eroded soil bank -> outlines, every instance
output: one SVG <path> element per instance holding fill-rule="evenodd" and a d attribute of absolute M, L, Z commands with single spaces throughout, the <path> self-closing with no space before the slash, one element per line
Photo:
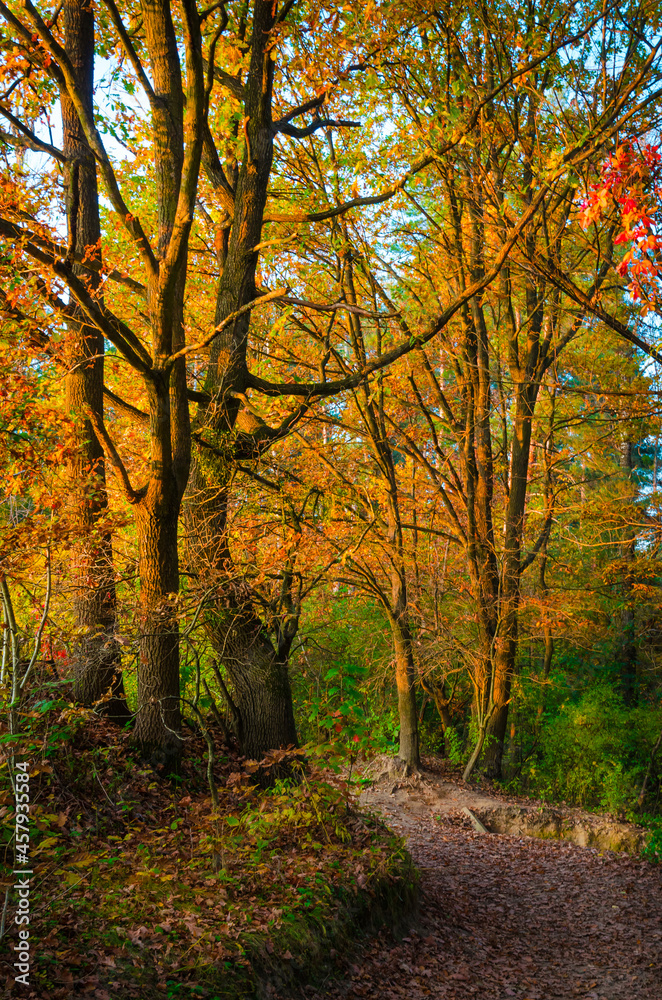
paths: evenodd
<path fill-rule="evenodd" d="M 467 807 L 493 833 L 567 840 L 580 846 L 612 851 L 624 851 L 637 855 L 647 841 L 647 830 L 629 823 L 574 808 L 545 805 L 477 789 L 457 780 L 451 780 L 430 766 L 420 776 L 406 777 L 395 769 L 389 758 L 381 758 L 370 766 L 374 784 L 361 795 L 362 806 L 388 814 L 395 808 L 406 827 L 408 817 L 431 815 L 442 817 L 452 815 Z"/>
<path fill-rule="evenodd" d="M 588 1000 L 662 1000 L 662 873 L 659 868 L 627 853 L 604 852 L 556 839 L 537 839 L 509 834 L 477 834 L 461 811 L 465 804 L 477 812 L 494 807 L 495 800 L 463 788 L 447 789 L 442 809 L 437 792 L 423 783 L 387 779 L 364 796 L 364 806 L 379 809 L 395 830 L 403 834 L 422 875 L 420 914 L 404 938 L 377 937 L 346 966 L 338 956 L 339 978 L 301 992 L 311 1000 L 363 997 L 372 1000 L 417 1000 L 424 997 L 457 1000 L 475 996 L 485 1000 L 569 1000 L 576 997 Z"/>

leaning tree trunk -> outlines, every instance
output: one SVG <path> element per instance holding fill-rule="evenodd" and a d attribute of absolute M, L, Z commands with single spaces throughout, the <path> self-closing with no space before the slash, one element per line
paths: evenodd
<path fill-rule="evenodd" d="M 126 721 L 130 716 L 124 698 L 120 650 L 115 637 L 117 612 L 111 533 L 97 527 L 108 514 L 104 455 L 87 414 L 103 419 L 104 342 L 100 331 L 86 324 L 79 306 L 71 310 L 66 341 L 66 405 L 78 428 L 76 452 L 69 462 L 70 502 L 79 535 L 74 547 L 72 562 L 73 606 L 76 637 L 72 645 L 75 699 L 88 707 L 100 702 L 99 711 L 118 721 Z M 61 98 L 63 150 L 67 157 L 66 187 L 70 264 L 75 274 L 84 275 L 90 289 L 99 288 L 99 275 L 73 260 L 85 256 L 100 264 L 100 230 L 95 162 L 70 97 L 63 91 Z M 65 48 L 78 76 L 79 93 L 91 112 L 93 95 L 94 15 L 92 7 L 81 0 L 66 0 L 64 7 Z"/>
<path fill-rule="evenodd" d="M 532 420 L 539 384 L 533 380 L 520 388 L 517 400 L 510 469 L 510 490 L 506 515 L 505 538 L 499 609 L 499 622 L 495 648 L 493 688 L 494 710 L 487 727 L 486 744 L 482 767 L 489 777 L 501 779 L 503 755 L 513 674 L 515 669 L 517 649 L 521 569 L 521 550 L 529 464 Z"/>

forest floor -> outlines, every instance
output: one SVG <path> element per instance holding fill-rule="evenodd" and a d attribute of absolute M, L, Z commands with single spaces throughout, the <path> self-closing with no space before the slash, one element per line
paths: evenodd
<path fill-rule="evenodd" d="M 462 807 L 478 811 L 509 801 L 489 791 L 477 791 L 428 769 L 420 779 L 382 779 L 361 796 L 363 808 L 380 812 L 392 829 L 406 838 L 408 847 L 421 873 L 421 894 L 418 918 L 406 936 L 399 939 L 383 935 L 373 939 L 342 969 L 342 977 L 301 991 L 310 1000 L 338 1000 L 343 997 L 394 1000 L 429 997 L 456 1000 L 476 996 L 484 1000 L 572 1000 L 662 1000 L 662 869 L 638 857 L 581 847 L 567 841 L 475 832 Z"/>
<path fill-rule="evenodd" d="M 0 996 L 33 1000 L 72 1000 L 75 996 L 100 1000 L 249 999 L 261 994 L 262 985 L 310 981 L 336 952 L 345 952 L 363 925 L 381 920 L 391 927 L 414 910 L 418 877 L 402 841 L 378 819 L 355 809 L 346 778 L 310 765 L 303 771 L 300 751 L 275 751 L 258 766 L 222 743 L 223 733 L 210 729 L 218 749 L 213 775 L 219 803 L 213 806 L 206 771 L 207 744 L 201 733 L 188 733 L 177 778 L 158 772 L 137 754 L 130 735 L 85 710 L 67 709 L 45 729 L 42 714 L 36 720 L 42 728 L 16 756 L 30 761 L 29 860 L 29 929 L 29 982 L 15 980 L 18 940 L 16 880 L 13 844 L 16 800 L 7 777 L 10 750 L 0 755 L 0 830 L 0 902 L 6 934 L 0 944 Z M 278 770 L 287 768 L 301 779 L 278 781 Z"/>

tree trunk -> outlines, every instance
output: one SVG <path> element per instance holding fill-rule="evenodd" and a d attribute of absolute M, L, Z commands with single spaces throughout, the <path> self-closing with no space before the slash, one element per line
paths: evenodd
<path fill-rule="evenodd" d="M 238 577 L 231 556 L 227 534 L 227 513 L 237 437 L 237 421 L 241 405 L 238 397 L 248 389 L 248 374 L 246 360 L 250 313 L 245 311 L 211 343 L 205 388 L 214 403 L 200 406 L 195 424 L 198 434 L 217 449 L 216 458 L 210 450 L 197 447 L 185 506 L 188 532 L 187 557 L 192 568 L 212 591 L 202 616 L 209 638 L 231 681 L 238 735 L 243 751 L 258 760 L 268 750 L 298 743 L 287 666 L 288 652 L 298 624 L 297 614 L 278 633 L 275 643 L 254 608 L 250 591 Z M 244 85 L 244 150 L 234 192 L 231 223 L 223 222 L 221 272 L 217 294 L 215 322 L 219 325 L 256 298 L 257 245 L 261 242 L 264 210 L 273 157 L 272 100 L 274 65 L 272 57 L 272 33 L 278 20 L 277 5 L 265 0 L 256 0 L 253 6 L 249 68 Z M 222 197 L 227 182 L 217 183 L 224 170 L 207 148 L 203 161 L 209 180 Z"/>
<path fill-rule="evenodd" d="M 180 754 L 179 609 L 178 520 L 190 465 L 191 437 L 184 356 L 171 361 L 185 345 L 184 308 L 189 241 L 206 116 L 199 18 L 185 2 L 176 14 L 184 19 L 186 74 L 182 75 L 179 42 L 173 18 L 173 9 L 167 0 L 145 0 L 141 6 L 144 35 L 149 58 L 153 96 L 150 101 L 154 141 L 153 163 L 157 201 L 155 262 L 148 267 L 147 298 L 151 344 L 151 365 L 144 378 L 149 400 L 150 477 L 147 485 L 133 496 L 138 541 L 140 585 L 140 651 L 138 675 L 138 701 L 135 735 L 140 747 L 166 768 L 177 769 Z"/>
<path fill-rule="evenodd" d="M 408 627 L 394 618 L 392 625 L 394 645 L 400 729 L 398 756 L 411 768 L 418 769 L 420 765 L 418 722 L 414 681 L 415 676 L 411 640 Z"/>
<path fill-rule="evenodd" d="M 130 717 L 124 698 L 120 650 L 115 637 L 117 612 L 111 534 L 96 527 L 107 514 L 106 476 L 104 455 L 87 414 L 103 419 L 104 342 L 100 331 L 85 323 L 82 311 L 77 306 L 70 315 L 66 343 L 66 407 L 76 423 L 78 435 L 76 454 L 69 462 L 70 499 L 79 532 L 71 559 L 74 615 L 76 638 L 72 644 L 75 700 L 89 707 L 105 698 L 98 710 L 123 723 Z M 100 230 L 95 162 L 71 100 L 65 91 L 61 96 L 63 150 L 69 159 L 66 170 L 66 195 L 70 253 L 100 261 Z M 92 7 L 81 0 L 66 0 L 64 7 L 65 49 L 78 75 L 79 93 L 91 110 L 93 90 L 94 16 Z M 99 275 L 71 261 L 73 272 L 84 276 L 89 288 L 99 287 Z"/>
<path fill-rule="evenodd" d="M 510 488 L 506 518 L 498 629 L 495 647 L 493 690 L 494 711 L 488 724 L 486 735 L 486 747 L 483 762 L 485 773 L 492 778 L 501 779 L 504 742 L 506 734 L 512 678 L 514 672 L 517 649 L 521 567 L 521 552 L 530 452 L 531 428 L 538 388 L 536 381 L 532 380 L 518 389 L 510 468 Z"/>
<path fill-rule="evenodd" d="M 294 614 L 278 627 L 274 643 L 254 607 L 250 589 L 234 569 L 227 532 L 227 512 L 230 496 L 231 465 L 205 458 L 199 451 L 194 458 L 185 506 L 187 533 L 187 558 L 190 566 L 206 584 L 208 595 L 202 618 L 209 640 L 231 682 L 231 692 L 222 691 L 230 704 L 235 730 L 243 753 L 253 759 L 261 759 L 268 750 L 298 745 L 288 668 L 289 652 L 298 627 L 298 614 Z"/>
<path fill-rule="evenodd" d="M 468 781 L 472 774 L 475 768 L 481 753 L 484 744 L 486 732 L 486 722 L 479 727 L 479 732 L 477 741 L 463 773 L 463 781 Z"/>
<path fill-rule="evenodd" d="M 623 605 L 619 614 L 620 624 L 620 632 L 617 641 L 616 661 L 624 704 L 631 706 L 637 703 L 638 660 L 635 639 L 635 613 L 633 605 L 633 590 L 632 567 L 635 557 L 635 532 L 632 526 L 628 525 L 621 548 L 621 557 L 623 564 L 623 578 L 622 589 Z M 629 506 L 635 500 L 635 491 L 632 474 L 633 469 L 632 442 L 628 437 L 621 444 L 620 466 L 626 480 L 627 501 Z M 631 518 L 631 509 L 628 505 L 626 516 Z"/>
<path fill-rule="evenodd" d="M 179 502 L 174 483 L 166 490 L 161 483 L 152 481 L 145 496 L 136 504 L 135 515 L 139 552 L 140 602 L 140 644 L 135 738 L 143 750 L 152 754 L 155 761 L 166 766 L 175 766 L 180 750 L 179 623 L 176 599 L 179 578 L 177 545 Z"/>
<path fill-rule="evenodd" d="M 546 573 L 548 557 L 548 546 L 555 501 L 552 479 L 554 431 L 556 389 L 553 385 L 550 394 L 552 405 L 549 421 L 549 431 L 545 444 L 545 476 L 544 480 L 545 512 L 546 522 L 549 526 L 540 550 L 538 584 L 541 601 L 545 604 L 549 596 L 549 589 L 546 579 Z M 544 648 L 542 662 L 542 675 L 544 683 L 548 681 L 551 670 L 554 652 L 554 640 L 548 610 L 544 607 L 543 614 L 543 630 Z M 544 710 L 546 686 L 543 684 L 537 716 L 540 722 Z"/>
<path fill-rule="evenodd" d="M 245 644 L 250 631 L 245 622 L 238 633 L 239 647 L 233 656 L 228 650 L 227 640 L 225 644 L 224 665 L 233 683 L 231 710 L 234 714 L 238 737 L 242 751 L 248 758 L 260 761 L 269 750 L 299 745 L 294 716 L 287 658 L 278 655 L 269 638 L 264 632 L 261 623 L 256 621 L 256 634 L 250 648 Z"/>
<path fill-rule="evenodd" d="M 507 729 L 511 684 L 516 652 L 516 641 L 509 643 L 502 660 L 498 656 L 494 668 L 494 685 L 493 689 L 494 709 L 486 728 L 486 746 L 482 764 L 482 768 L 487 776 L 491 778 L 501 778 L 504 748 Z"/>

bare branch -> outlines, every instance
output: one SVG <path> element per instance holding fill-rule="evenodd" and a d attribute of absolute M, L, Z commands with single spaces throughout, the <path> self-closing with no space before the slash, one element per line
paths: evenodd
<path fill-rule="evenodd" d="M 153 89 L 140 59 L 133 45 L 114 0 L 102 0 L 110 13 L 112 22 L 119 36 L 129 61 L 149 101 L 151 109 L 155 106 L 156 98 Z"/>
<path fill-rule="evenodd" d="M 286 294 L 287 289 L 277 289 L 248 303 L 229 315 L 202 340 L 195 344 L 189 345 L 169 357 L 165 363 L 166 368 L 170 366 L 180 357 L 184 357 L 193 352 L 202 350 L 206 347 L 225 329 L 236 321 L 239 317 L 268 302 L 280 299 Z"/>
<path fill-rule="evenodd" d="M 113 467 L 120 482 L 128 502 L 132 504 L 138 503 L 143 497 L 144 491 L 136 491 L 132 486 L 128 473 L 115 445 L 107 431 L 103 422 L 91 409 L 86 409 L 86 415 L 94 429 L 98 440 L 101 445 L 108 460 Z"/>
<path fill-rule="evenodd" d="M 131 213 L 122 196 L 115 173 L 95 123 L 93 114 L 89 110 L 79 91 L 76 72 L 64 48 L 58 43 L 30 0 L 23 0 L 23 6 L 38 36 L 45 48 L 57 65 L 56 79 L 66 89 L 75 109 L 89 145 L 99 165 L 111 203 L 134 240 L 148 270 L 154 277 L 158 272 L 158 263 L 147 237 L 139 220 Z M 32 34 L 15 19 L 4 3 L 0 1 L 0 11 L 7 20 L 20 25 L 22 35 L 27 34 L 32 45 Z"/>
<path fill-rule="evenodd" d="M 308 300 L 304 300 L 289 296 L 283 296 L 282 301 L 287 304 L 290 304 L 312 309 L 316 311 L 325 312 L 334 312 L 340 310 L 344 310 L 353 314 L 367 318 L 383 320 L 394 318 L 399 315 L 398 311 L 390 314 L 374 312 L 362 308 L 342 301 L 338 301 L 334 303 L 316 303 Z"/>
<path fill-rule="evenodd" d="M 586 293 L 573 282 L 570 277 L 560 270 L 550 261 L 543 262 L 537 259 L 534 263 L 537 270 L 553 284 L 565 292 L 588 312 L 595 316 L 625 340 L 662 365 L 662 354 L 635 334 L 623 323 L 604 309 L 595 297 Z"/>
<path fill-rule="evenodd" d="M 38 138 L 34 132 L 28 128 L 15 116 L 5 108 L 0 105 L 0 112 L 21 134 L 16 136 L 1 130 L 0 137 L 10 145 L 19 146 L 38 152 L 44 152 L 63 163 L 67 163 L 67 157 L 60 149 Z"/>
<path fill-rule="evenodd" d="M 283 120 L 275 123 L 272 127 L 273 135 L 284 134 L 294 138 L 304 138 L 323 128 L 361 127 L 362 123 L 351 120 L 341 120 L 323 119 L 316 116 L 311 124 L 305 127 L 301 128 L 294 126 Z"/>

